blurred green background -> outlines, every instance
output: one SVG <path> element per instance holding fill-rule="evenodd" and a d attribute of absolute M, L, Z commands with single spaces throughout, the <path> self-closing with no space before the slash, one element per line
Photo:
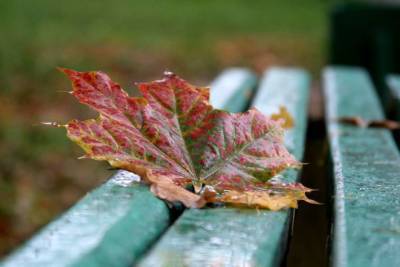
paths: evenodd
<path fill-rule="evenodd" d="M 68 141 L 63 130 L 39 126 L 40 121 L 52 121 L 65 122 L 72 118 L 84 119 L 94 115 L 89 110 L 74 101 L 70 95 L 61 91 L 70 91 L 70 84 L 62 74 L 56 71 L 56 67 L 60 66 L 83 70 L 103 70 L 133 94 L 132 81 L 144 81 L 160 78 L 164 70 L 171 70 L 193 83 L 206 86 L 224 67 L 239 66 L 248 67 L 259 73 L 271 65 L 295 65 L 304 67 L 316 74 L 324 64 L 327 33 L 327 10 L 333 1 L 313 0 L 225 1 L 221 0 L 175 1 L 81 1 L 76 0 L 62 1 L 47 0 L 29 1 L 0 1 L 0 225 L 0 255 L 4 255 L 42 226 L 112 174 L 106 164 L 77 159 L 82 153 L 75 145 Z"/>

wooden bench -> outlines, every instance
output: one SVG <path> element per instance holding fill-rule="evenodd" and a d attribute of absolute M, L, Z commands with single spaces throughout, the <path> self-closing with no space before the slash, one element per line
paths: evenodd
<path fill-rule="evenodd" d="M 228 208 L 192 209 L 184 211 L 183 215 L 165 232 L 177 215 L 177 210 L 170 210 L 164 202 L 155 197 L 149 192 L 148 187 L 137 183 L 138 177 L 134 174 L 124 171 L 118 171 L 108 182 L 89 193 L 73 207 L 43 229 L 23 246 L 4 260 L 0 265 L 7 266 L 131 266 L 147 253 L 140 263 L 141 266 L 172 266 L 217 264 L 227 266 L 234 264 L 278 266 L 285 254 L 290 218 L 290 211 L 275 212 Z M 289 149 L 301 160 L 304 148 L 304 136 L 306 128 L 306 115 L 309 86 L 309 77 L 304 71 L 295 69 L 273 69 L 266 72 L 256 95 L 250 103 L 266 114 L 276 113 L 282 104 L 295 116 L 296 126 L 287 135 L 285 141 Z M 242 111 L 248 106 L 257 81 L 255 75 L 244 69 L 227 69 L 212 83 L 211 100 L 213 106 L 235 112 Z M 284 174 L 289 181 L 298 179 L 298 172 L 292 171 Z"/>
<path fill-rule="evenodd" d="M 149 191 L 147 186 L 136 183 L 140 177 L 126 171 L 118 171 L 108 182 L 89 193 L 71 209 L 43 229 L 22 247 L 3 262 L 3 266 L 53 266 L 56 261 L 59 266 L 127 266 L 136 261 L 157 239 L 167 228 L 173 219 L 173 215 L 163 201 L 159 200 Z M 213 86 L 217 89 L 212 92 L 215 106 L 233 111 L 240 111 L 244 109 L 256 84 L 256 77 L 247 70 L 239 69 L 229 69 L 223 73 L 214 81 Z"/>
<path fill-rule="evenodd" d="M 147 186 L 137 183 L 138 177 L 132 173 L 120 171 L 107 182 L 90 193 L 64 214 L 44 228 L 33 238 L 3 261 L 0 266 L 229 266 L 280 266 L 285 264 L 290 236 L 289 226 L 292 222 L 292 210 L 273 212 L 265 210 L 244 209 L 229 207 L 219 207 L 199 209 L 184 209 L 178 205 L 171 208 L 150 193 Z M 365 128 L 340 122 L 341 117 L 359 116 L 365 119 L 381 120 L 385 117 L 373 85 L 366 71 L 352 67 L 327 67 L 323 73 L 323 89 L 325 97 L 327 137 L 330 148 L 330 163 L 327 167 L 330 174 L 326 179 L 332 186 L 332 203 L 326 203 L 331 209 L 331 219 L 332 233 L 329 240 L 331 260 L 330 265 L 338 267 L 379 266 L 400 266 L 400 155 L 390 131 L 385 129 Z M 309 96 L 310 78 L 302 69 L 272 68 L 265 72 L 260 81 L 257 92 L 252 97 L 252 91 L 257 85 L 257 79 L 250 71 L 242 69 L 227 69 L 212 84 L 211 101 L 214 106 L 235 112 L 245 110 L 249 104 L 266 114 L 276 113 L 280 106 L 285 106 L 294 117 L 296 126 L 289 130 L 285 137 L 285 145 L 300 161 L 303 156 L 307 123 L 307 108 Z M 291 170 L 282 174 L 287 182 L 299 179 L 299 171 Z M 391 87 L 397 88 L 394 75 L 390 80 Z"/>
<path fill-rule="evenodd" d="M 22 247 L 4 260 L 1 266 L 128 266 L 135 263 L 147 252 L 140 265 L 145 266 L 153 265 L 174 266 L 218 263 L 227 266 L 237 263 L 248 265 L 271 264 L 278 265 L 284 254 L 290 216 L 290 211 L 275 212 L 228 208 L 191 209 L 186 211 L 170 228 L 167 233 L 163 235 L 169 226 L 174 216 L 165 203 L 152 195 L 146 186 L 136 183 L 138 177 L 131 173 L 120 171 L 107 182 L 91 192 L 68 211 L 43 229 Z M 301 160 L 304 148 L 304 135 L 306 128 L 306 114 L 309 86 L 309 77 L 304 71 L 293 69 L 273 69 L 265 73 L 257 94 L 252 100 L 252 104 L 266 114 L 277 112 L 281 105 L 286 106 L 295 117 L 296 127 L 287 134 L 285 144 Z M 256 85 L 256 78 L 251 72 L 241 69 L 229 69 L 220 75 L 212 84 L 211 101 L 214 106 L 236 112 L 244 110 L 251 100 L 252 90 Z M 283 174 L 292 182 L 298 178 L 298 172 L 293 171 Z M 156 240 L 163 234 L 160 243 Z M 149 251 L 150 246 L 155 246 Z"/>
<path fill-rule="evenodd" d="M 400 156 L 390 132 L 385 129 L 364 128 L 341 123 L 337 120 L 342 117 L 359 116 L 365 119 L 381 120 L 385 117 L 373 85 L 366 71 L 358 68 L 340 67 L 328 67 L 323 74 L 323 83 L 326 106 L 326 119 L 333 166 L 333 202 L 332 255 L 332 265 L 340 267 L 351 266 L 400 266 Z"/>

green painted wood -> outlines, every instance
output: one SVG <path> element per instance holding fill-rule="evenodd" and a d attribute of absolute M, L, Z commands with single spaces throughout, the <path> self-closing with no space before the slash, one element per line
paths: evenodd
<path fill-rule="evenodd" d="M 388 75 L 386 78 L 387 85 L 389 89 L 390 95 L 392 101 L 395 114 L 394 114 L 396 119 L 399 120 L 400 120 L 400 75 L 396 75 L 392 74 L 393 75 Z"/>
<path fill-rule="evenodd" d="M 193 209 L 188 210 L 181 216 L 156 245 L 139 264 L 139 266 L 256 266 L 279 266 L 286 249 L 285 245 L 287 238 L 290 210 L 275 212 L 263 210 L 232 208 L 219 208 Z M 278 111 L 280 105 L 286 106 L 295 119 L 297 125 L 287 134 L 285 142 L 298 159 L 302 158 L 304 146 L 304 136 L 306 128 L 306 119 L 309 88 L 309 77 L 304 71 L 296 69 L 283 69 L 275 68 L 266 72 L 259 89 L 252 104 L 267 115 Z M 295 171 L 290 171 L 283 175 L 286 180 L 294 182 L 299 174 Z"/>
<path fill-rule="evenodd" d="M 165 203 L 154 196 L 147 187 L 138 183 L 139 177 L 134 174 L 124 171 L 120 171 L 103 185 L 88 194 L 73 207 L 59 218 L 48 225 L 22 247 L 0 263 L 1 267 L 22 266 L 38 267 L 53 266 L 72 266 L 76 267 L 107 266 L 131 266 L 157 239 L 167 228 L 170 224 L 170 213 Z M 225 108 L 232 111 L 237 111 L 245 106 L 252 89 L 256 87 L 256 76 L 247 70 L 235 68 L 224 71 L 212 84 L 211 101 L 217 108 Z"/>
<path fill-rule="evenodd" d="M 390 132 L 384 129 L 368 129 L 339 123 L 337 119 L 344 116 L 360 116 L 366 119 L 383 119 L 384 115 L 371 81 L 364 70 L 356 68 L 331 67 L 324 70 L 323 76 L 326 107 L 327 125 L 333 165 L 333 215 L 332 260 L 333 266 L 342 267 L 363 267 L 400 266 L 400 157 Z"/>
<path fill-rule="evenodd" d="M 152 196 L 147 187 L 136 183 L 139 178 L 131 172 L 120 171 L 103 185 L 88 194 L 72 208 L 55 221 L 48 225 L 26 244 L 3 262 L 1 266 L 114 266 L 125 266 L 135 260 L 137 256 L 143 253 L 147 245 L 151 244 L 169 225 L 169 212 L 165 204 L 160 200 Z"/>
<path fill-rule="evenodd" d="M 229 110 L 231 112 L 239 112 L 245 110 L 250 102 L 253 90 L 256 86 L 257 82 L 257 77 L 253 73 L 246 69 L 240 68 L 230 68 L 225 70 L 214 80 L 210 86 L 211 90 L 210 97 L 212 105 L 216 108 Z"/>

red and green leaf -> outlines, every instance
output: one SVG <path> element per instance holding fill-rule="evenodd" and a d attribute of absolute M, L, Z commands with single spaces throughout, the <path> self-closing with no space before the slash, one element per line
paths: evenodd
<path fill-rule="evenodd" d="M 88 158 L 108 161 L 112 166 L 135 172 L 151 185 L 151 191 L 161 198 L 171 201 L 179 200 L 189 207 L 201 207 L 208 202 L 220 202 L 269 208 L 274 210 L 286 207 L 296 207 L 298 200 L 310 201 L 304 194 L 310 190 L 298 184 L 289 185 L 269 183 L 269 179 L 286 168 L 296 167 L 300 165 L 283 145 L 283 135 L 282 120 L 278 118 L 269 118 L 255 109 L 242 113 L 232 114 L 223 110 L 213 109 L 209 102 L 209 88 L 195 87 L 172 73 L 166 73 L 162 80 L 137 84 L 143 97 L 131 97 L 105 74 L 101 72 L 79 72 L 67 69 L 61 69 L 72 80 L 73 90 L 72 94 L 80 101 L 100 113 L 99 118 L 82 121 L 72 120 L 66 125 L 68 137 L 82 147 Z M 185 189 L 189 185 L 193 185 L 197 195 Z"/>

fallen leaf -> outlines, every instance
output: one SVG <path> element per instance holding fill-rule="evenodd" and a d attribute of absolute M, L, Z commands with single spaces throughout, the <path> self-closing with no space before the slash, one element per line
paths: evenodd
<path fill-rule="evenodd" d="M 141 176 L 151 187 L 152 192 L 161 198 L 171 201 L 180 201 L 189 207 L 202 207 L 207 202 L 224 202 L 245 204 L 274 210 L 287 207 L 296 207 L 298 200 L 307 200 L 305 194 L 309 189 L 297 186 L 289 187 L 279 191 L 279 197 L 275 197 L 277 188 L 271 188 L 267 181 L 276 174 L 287 168 L 297 168 L 301 165 L 287 150 L 283 144 L 283 132 L 281 117 L 288 118 L 288 112 L 283 109 L 277 121 L 264 115 L 256 109 L 234 114 L 213 108 L 209 103 L 209 88 L 195 87 L 172 73 L 167 72 L 162 80 L 146 83 L 136 83 L 143 97 L 131 97 L 105 74 L 101 72 L 79 72 L 67 69 L 60 69 L 71 79 L 73 87 L 73 95 L 82 103 L 87 105 L 100 113 L 98 119 L 81 120 L 72 120 L 66 126 L 68 137 L 79 145 L 85 151 L 88 158 L 107 161 L 114 167 L 134 172 Z M 197 195 L 185 189 L 192 185 Z M 250 202 L 244 200 L 249 197 L 254 199 Z"/>
<path fill-rule="evenodd" d="M 294 126 L 294 120 L 293 118 L 288 111 L 285 106 L 280 106 L 279 111 L 279 113 L 275 113 L 270 116 L 271 119 L 277 121 L 281 121 L 281 126 L 286 129 L 293 128 Z"/>
<path fill-rule="evenodd" d="M 342 123 L 349 124 L 361 127 L 367 127 L 367 125 L 368 125 L 366 121 L 360 117 L 356 116 L 352 117 L 342 117 L 337 120 Z"/>
<path fill-rule="evenodd" d="M 360 117 L 356 116 L 352 117 L 343 117 L 338 120 L 339 122 L 353 125 L 365 128 L 383 128 L 391 130 L 400 129 L 400 123 L 396 121 L 390 120 L 366 120 Z"/>
<path fill-rule="evenodd" d="M 368 122 L 368 127 L 377 128 L 387 128 L 385 129 L 393 130 L 400 129 L 400 124 L 398 121 L 388 120 L 372 120 Z"/>

